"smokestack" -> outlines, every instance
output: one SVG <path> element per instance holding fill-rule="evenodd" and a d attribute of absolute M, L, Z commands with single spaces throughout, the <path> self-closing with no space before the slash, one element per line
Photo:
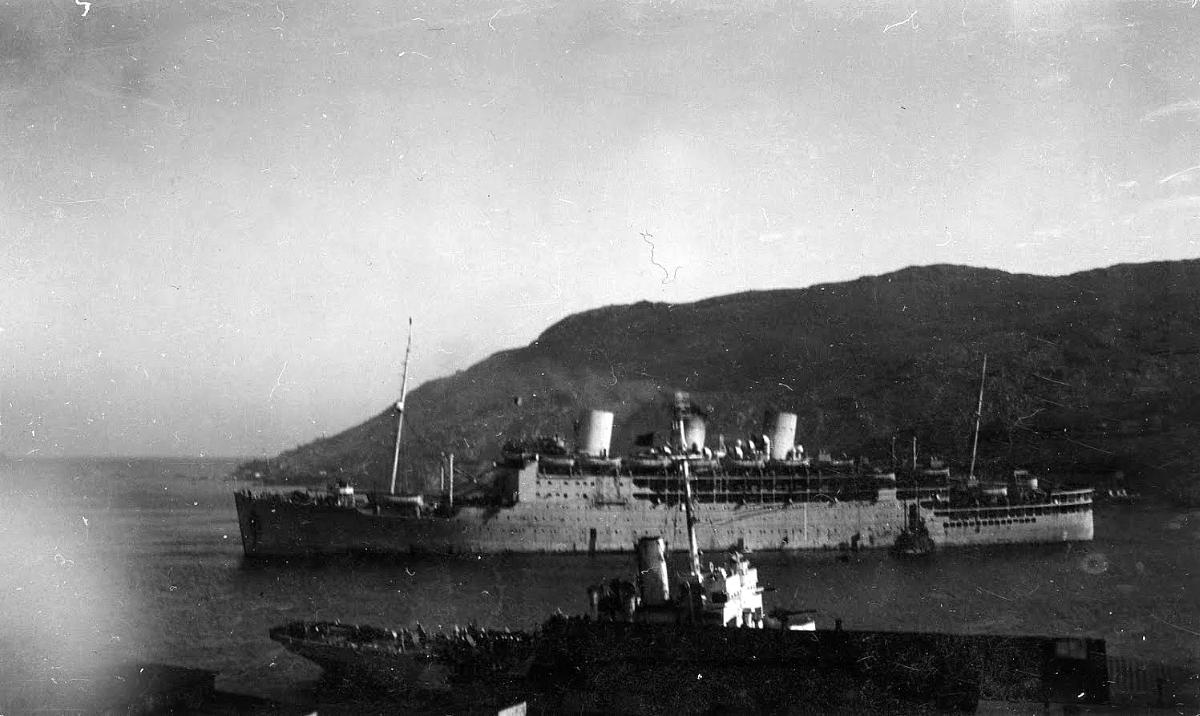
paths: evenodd
<path fill-rule="evenodd" d="M 794 449 L 797 426 L 797 417 L 794 413 L 771 411 L 766 411 L 764 418 L 764 431 L 770 440 L 770 459 L 781 460 L 786 458 L 788 453 Z"/>
<path fill-rule="evenodd" d="M 665 604 L 670 598 L 667 567 L 665 542 L 662 537 L 644 537 L 639 539 L 636 548 L 638 564 L 638 583 L 643 604 L 650 606 Z"/>
<path fill-rule="evenodd" d="M 691 415 L 684 418 L 684 431 L 685 449 L 688 451 L 694 450 L 699 451 L 705 447 L 706 433 L 706 425 L 704 417 L 699 415 Z"/>
<path fill-rule="evenodd" d="M 591 410 L 583 423 L 578 450 L 580 454 L 596 457 L 608 457 L 610 447 L 614 416 L 612 412 L 597 410 Z"/>

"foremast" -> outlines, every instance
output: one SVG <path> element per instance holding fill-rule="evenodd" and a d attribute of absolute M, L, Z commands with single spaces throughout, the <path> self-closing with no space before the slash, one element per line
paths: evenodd
<path fill-rule="evenodd" d="M 984 354 L 982 364 L 979 396 L 977 408 L 970 468 L 968 476 L 968 484 L 975 484 L 976 480 L 975 473 L 975 468 L 983 402 L 984 394 L 984 387 L 986 378 L 987 354 Z"/>
<path fill-rule="evenodd" d="M 408 369 L 412 343 L 412 329 L 413 321 L 409 316 L 409 330 L 403 370 L 401 397 L 396 404 L 397 416 L 397 425 L 394 448 L 394 454 L 389 493 L 395 495 L 401 439 L 404 419 L 404 415 L 408 376 Z"/>
<path fill-rule="evenodd" d="M 685 449 L 682 456 L 682 477 L 684 492 L 684 504 L 689 547 L 690 566 L 693 578 L 701 579 L 700 557 L 695 529 L 696 519 L 693 505 L 687 454 Z M 684 439 L 684 422 L 680 419 L 679 426 L 681 443 Z"/>
<path fill-rule="evenodd" d="M 700 555 L 695 530 L 696 519 L 693 506 L 690 481 L 687 438 L 685 424 L 685 418 L 692 410 L 690 402 L 685 393 L 677 393 L 674 409 L 674 416 L 679 435 L 681 470 L 684 494 L 684 505 L 688 539 L 691 574 L 693 578 L 698 581 L 702 580 L 700 561 Z"/>

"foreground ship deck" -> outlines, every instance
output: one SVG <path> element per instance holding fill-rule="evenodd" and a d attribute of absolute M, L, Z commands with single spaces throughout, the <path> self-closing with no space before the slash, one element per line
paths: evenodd
<path fill-rule="evenodd" d="M 757 571 L 741 553 L 729 552 L 725 565 L 704 569 L 689 528 L 690 573 L 671 591 L 663 539 L 648 538 L 638 541 L 636 583 L 618 580 L 588 588 L 591 615 L 578 617 L 553 616 L 533 632 L 455 627 L 453 633 L 426 633 L 422 628 L 393 630 L 328 622 L 296 622 L 273 628 L 269 635 L 287 649 L 322 666 L 329 678 L 362 693 L 379 689 L 408 704 L 435 693 L 475 703 L 482 695 L 502 694 L 510 701 L 530 699 L 547 712 L 626 713 L 702 713 L 729 708 L 740 712 L 818 712 L 853 710 L 884 713 L 921 713 L 950 710 L 973 711 L 981 699 L 1027 703 L 1101 704 L 1110 700 L 1104 641 L 1096 639 L 863 631 L 817 629 L 807 610 L 774 610 L 765 614 Z M 689 509 L 688 522 L 694 529 L 696 516 Z"/>

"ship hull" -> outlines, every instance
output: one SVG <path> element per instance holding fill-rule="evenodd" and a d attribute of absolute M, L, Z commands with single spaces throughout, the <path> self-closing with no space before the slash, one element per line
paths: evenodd
<path fill-rule="evenodd" d="M 936 544 L 948 546 L 966 546 L 980 544 L 1054 543 L 1060 542 L 1091 541 L 1094 537 L 1094 524 L 1090 490 L 1072 490 L 1052 494 L 1050 499 L 1042 503 L 992 507 L 933 507 L 925 520 Z"/>
<path fill-rule="evenodd" d="M 722 628 L 554 617 L 536 632 L 495 656 L 483 654 L 487 634 L 478 630 L 469 647 L 457 636 L 452 647 L 406 654 L 384 643 L 350 643 L 297 632 L 308 629 L 303 623 L 274 628 L 270 636 L 289 650 L 321 665 L 331 676 L 373 688 L 399 692 L 438 690 L 466 694 L 504 689 L 529 697 L 539 694 L 568 699 L 549 710 L 634 713 L 691 712 L 707 712 L 720 705 L 737 707 L 738 712 L 780 711 L 800 698 L 808 705 L 804 713 L 857 704 L 866 712 L 925 712 L 920 703 L 943 710 L 973 710 L 981 696 L 994 701 L 1105 703 L 1109 697 L 1104 641 L 1095 639 L 965 635 L 930 633 L 827 630 L 806 631 Z"/>
<path fill-rule="evenodd" d="M 271 635 L 290 651 L 321 666 L 327 678 L 333 681 L 345 680 L 365 683 L 382 690 L 400 688 L 434 689 L 444 688 L 447 680 L 447 668 L 435 660 L 422 654 L 400 655 L 390 652 L 367 649 L 353 649 L 349 646 Z"/>
<path fill-rule="evenodd" d="M 962 546 L 1000 544 L 1047 543 L 1090 541 L 1094 538 L 1094 526 L 1092 513 L 1088 511 L 1039 518 L 1035 523 L 1017 523 L 1011 518 L 1001 518 L 989 520 L 979 520 L 943 527 L 941 536 L 934 538 L 935 543 L 944 546 Z"/>
<path fill-rule="evenodd" d="M 235 496 L 245 555 L 252 557 L 283 557 L 345 554 L 470 553 L 536 552 L 545 553 L 625 552 L 641 537 L 663 536 L 675 550 L 687 546 L 686 514 L 677 506 L 637 501 L 616 505 L 519 503 L 510 507 L 463 506 L 446 515 L 375 514 L 371 509 L 294 503 L 280 497 L 239 492 Z M 697 507 L 697 539 L 701 549 L 712 551 L 736 546 L 756 551 L 890 548 L 905 525 L 905 504 L 893 500 L 777 504 L 702 504 Z M 935 544 L 945 546 L 1090 540 L 1093 533 L 1090 504 L 1070 512 L 1055 512 L 1011 518 L 962 514 L 940 515 L 936 509 L 921 509 Z"/>

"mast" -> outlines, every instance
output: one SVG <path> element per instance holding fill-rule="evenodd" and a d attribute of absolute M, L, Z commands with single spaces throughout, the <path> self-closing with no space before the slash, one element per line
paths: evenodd
<path fill-rule="evenodd" d="M 695 530 L 695 517 L 693 509 L 689 475 L 689 466 L 686 448 L 681 452 L 682 466 L 682 474 L 684 490 L 684 502 L 689 545 L 690 564 L 693 577 L 700 579 L 700 559 Z M 682 414 L 679 419 L 679 429 L 681 441 L 681 445 L 686 445 L 686 436 Z"/>
<path fill-rule="evenodd" d="M 977 450 L 981 419 L 984 391 L 984 385 L 986 376 L 987 354 L 984 354 L 982 367 L 979 397 L 975 424 L 973 444 L 968 483 L 974 482 L 975 478 L 974 471 L 976 462 Z"/>
<path fill-rule="evenodd" d="M 411 351 L 412 337 L 412 318 L 409 316 L 409 332 L 405 356 L 403 371 L 401 396 L 396 405 L 398 415 L 394 451 L 394 455 L 389 494 L 395 494 L 399 455 L 404 416 L 409 359 Z"/>

